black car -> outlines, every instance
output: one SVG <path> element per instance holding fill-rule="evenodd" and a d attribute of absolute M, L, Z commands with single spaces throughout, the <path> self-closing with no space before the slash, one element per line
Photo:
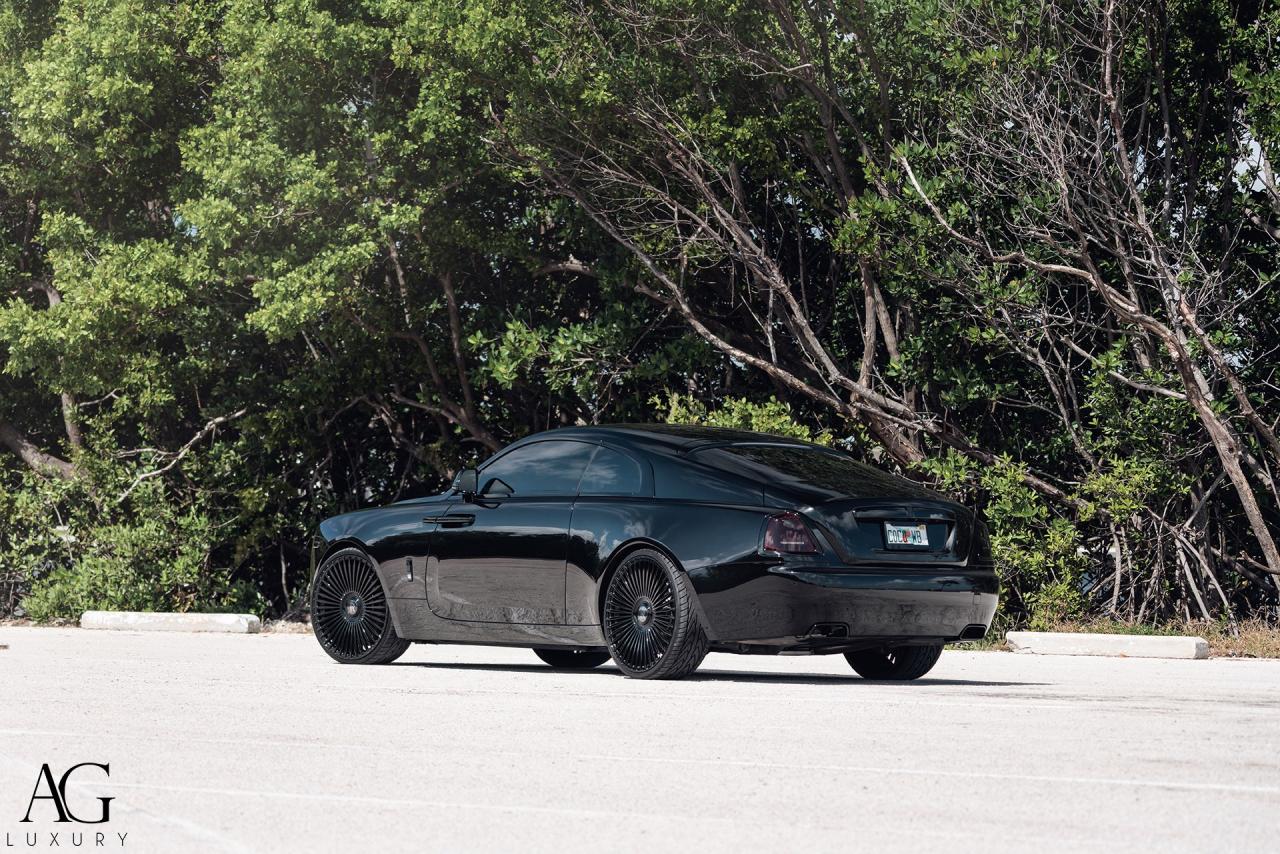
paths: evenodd
<path fill-rule="evenodd" d="M 328 654 L 340 662 L 376 664 L 393 661 L 413 642 L 489 644 L 528 647 L 553 668 L 586 669 L 612 660 L 625 675 L 641 678 L 677 678 L 692 674 L 709 651 L 755 654 L 844 653 L 855 671 L 870 679 L 915 679 L 932 669 L 945 643 L 983 638 L 997 606 L 997 583 L 985 528 L 974 512 L 912 482 L 872 468 L 835 449 L 765 434 L 673 424 L 568 428 L 541 433 L 514 443 L 476 469 L 462 470 L 447 493 L 330 518 L 321 524 L 317 547 L 323 555 L 311 590 L 314 634 Z"/>

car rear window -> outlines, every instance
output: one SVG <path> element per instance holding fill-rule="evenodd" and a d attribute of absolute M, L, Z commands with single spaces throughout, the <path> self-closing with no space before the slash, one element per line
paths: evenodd
<path fill-rule="evenodd" d="M 696 452 L 705 458 L 717 458 L 724 467 L 770 482 L 807 484 L 852 498 L 891 496 L 902 497 L 939 498 L 937 494 L 904 478 L 899 477 L 853 459 L 837 451 L 801 446 L 758 444 L 741 444 L 703 449 Z"/>

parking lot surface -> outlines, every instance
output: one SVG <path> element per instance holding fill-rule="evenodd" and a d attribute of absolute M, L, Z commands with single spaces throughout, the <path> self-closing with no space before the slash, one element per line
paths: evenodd
<path fill-rule="evenodd" d="M 33 833 L 39 850 L 71 849 L 71 833 L 82 833 L 82 849 L 132 851 L 583 851 L 865 851 L 1280 850 L 1280 661 L 1178 661 L 1030 656 L 948 650 L 929 677 L 906 685 L 857 679 L 842 657 L 709 657 L 695 678 L 676 683 L 624 679 L 610 665 L 585 673 L 552 672 L 527 650 L 415 645 L 396 665 L 345 667 L 328 660 L 309 635 L 224 636 L 0 627 L 0 760 L 0 850 L 22 851 Z M 31 800 L 46 762 L 56 782 L 68 768 L 83 762 L 109 764 L 109 773 L 85 766 L 67 775 L 66 807 L 81 820 L 99 818 L 101 797 L 114 797 L 106 824 L 58 823 L 54 799 Z"/>

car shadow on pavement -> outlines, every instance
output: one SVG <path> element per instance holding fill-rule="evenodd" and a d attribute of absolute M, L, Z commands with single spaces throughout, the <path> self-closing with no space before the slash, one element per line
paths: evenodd
<path fill-rule="evenodd" d="M 712 670 L 700 671 L 686 678 L 686 681 L 724 681 L 756 683 L 827 684 L 842 682 L 858 682 L 890 685 L 901 684 L 944 686 L 1001 687 L 1042 686 L 1049 683 L 922 678 L 905 682 L 890 680 L 868 680 L 851 673 L 847 676 L 842 674 L 799 674 Z"/>
<path fill-rule="evenodd" d="M 533 664 L 523 665 L 437 662 L 424 662 L 420 661 L 410 662 L 399 661 L 383 666 L 396 667 L 416 667 L 433 669 L 486 671 L 522 673 L 534 672 L 549 673 L 569 673 L 585 675 L 617 675 L 618 671 L 612 668 L 604 669 L 578 670 L 558 670 L 546 665 Z"/>
<path fill-rule="evenodd" d="M 844 682 L 859 682 L 881 684 L 908 684 L 886 680 L 866 680 L 854 674 L 807 674 L 771 673 L 708 669 L 698 671 L 680 681 L 696 682 L 703 681 L 720 681 L 752 683 L 799 684 L 821 685 Z M 435 662 L 396 662 L 384 666 L 397 667 L 415 667 L 432 669 L 523 673 L 568 674 L 586 676 L 604 676 L 616 678 L 620 675 L 616 668 L 608 666 L 587 670 L 557 670 L 546 665 L 532 664 L 527 665 Z M 1044 686 L 1050 683 L 920 678 L 909 683 L 922 686 L 1018 687 Z"/>

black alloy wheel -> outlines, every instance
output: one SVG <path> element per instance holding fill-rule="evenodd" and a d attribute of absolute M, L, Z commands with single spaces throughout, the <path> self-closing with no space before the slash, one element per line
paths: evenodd
<path fill-rule="evenodd" d="M 848 652 L 844 655 L 852 667 L 863 678 L 872 680 L 905 681 L 917 679 L 929 672 L 938 660 L 943 648 L 942 644 L 906 646 Z"/>
<path fill-rule="evenodd" d="M 372 561 L 364 552 L 354 548 L 346 548 L 330 556 L 320 566 L 313 584 L 311 610 L 313 630 L 323 649 L 338 662 L 353 664 L 383 664 L 395 660 L 408 648 L 409 642 L 398 637 L 392 624 L 388 602 Z"/>
<path fill-rule="evenodd" d="M 537 648 L 533 651 L 543 662 L 556 669 L 567 670 L 589 670 L 609 661 L 610 655 L 606 652 L 595 650 L 562 649 L 550 648 Z"/>
<path fill-rule="evenodd" d="M 686 576 L 662 553 L 651 549 L 642 549 L 628 554 L 610 578 L 603 605 L 604 634 L 612 657 L 622 673 L 635 678 L 664 679 L 681 678 L 695 671 L 708 651 L 709 642 L 694 602 L 694 594 Z"/>

